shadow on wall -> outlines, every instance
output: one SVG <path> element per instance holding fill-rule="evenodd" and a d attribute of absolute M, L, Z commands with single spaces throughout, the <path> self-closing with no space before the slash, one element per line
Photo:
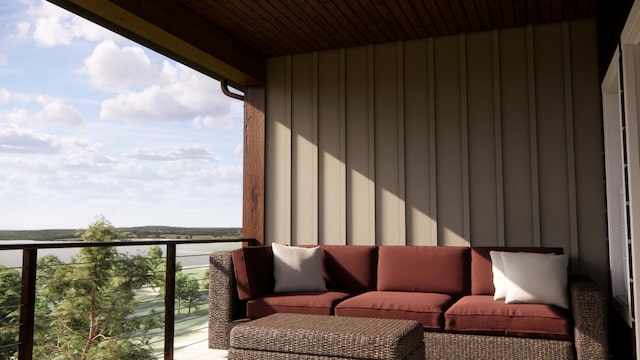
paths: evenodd
<path fill-rule="evenodd" d="M 588 273 L 603 285 L 609 283 L 605 233 L 602 142 L 595 20 L 585 20 L 526 27 L 271 58 L 268 62 L 266 148 L 266 241 L 300 244 L 530 246 L 562 247 L 571 257 L 572 270 Z"/>

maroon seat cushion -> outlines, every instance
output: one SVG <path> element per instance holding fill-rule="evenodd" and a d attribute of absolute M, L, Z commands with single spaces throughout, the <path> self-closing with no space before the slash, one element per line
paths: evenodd
<path fill-rule="evenodd" d="M 402 291 L 450 294 L 457 297 L 470 294 L 470 272 L 469 247 L 404 246 L 380 246 L 379 250 L 377 291 Z"/>
<path fill-rule="evenodd" d="M 563 254 L 563 248 L 529 247 L 473 247 L 471 250 L 471 295 L 493 295 L 495 291 L 493 283 L 493 277 L 492 264 L 490 255 L 490 251 L 526 252 Z"/>
<path fill-rule="evenodd" d="M 444 294 L 412 292 L 388 292 L 372 291 L 350 298 L 339 303 L 335 309 L 335 315 L 340 316 L 366 317 L 400 319 L 415 320 L 420 321 L 425 329 L 438 330 L 443 330 L 444 320 L 443 315 L 445 311 L 453 302 L 452 297 Z"/>
<path fill-rule="evenodd" d="M 275 285 L 272 248 L 269 246 L 264 247 L 245 247 L 232 251 L 232 258 L 238 295 L 240 300 L 244 301 L 265 294 L 272 293 Z"/>
<path fill-rule="evenodd" d="M 247 317 L 254 319 L 266 316 L 275 313 L 292 313 L 305 314 L 328 315 L 333 315 L 333 310 L 338 302 L 351 296 L 349 292 L 331 291 L 324 292 L 310 292 L 288 293 L 281 293 L 264 295 L 247 301 L 246 306 Z"/>
<path fill-rule="evenodd" d="M 321 245 L 327 288 L 360 292 L 370 291 L 376 289 L 376 272 L 378 256 L 378 249 L 374 246 L 352 246 L 330 245 Z"/>
<path fill-rule="evenodd" d="M 492 295 L 472 295 L 461 298 L 445 312 L 445 329 L 449 331 L 510 336 L 530 337 L 561 340 L 566 340 L 570 338 L 570 320 L 567 311 L 551 305 L 531 304 L 507 304 L 502 300 L 493 300 Z"/>

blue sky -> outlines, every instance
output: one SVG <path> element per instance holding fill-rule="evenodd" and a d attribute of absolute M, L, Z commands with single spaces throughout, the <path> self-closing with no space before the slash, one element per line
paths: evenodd
<path fill-rule="evenodd" d="M 1 0 L 0 5 L 0 229 L 84 228 L 102 214 L 117 227 L 151 225 L 226 227 L 241 227 L 242 147 L 242 102 L 226 97 L 220 90 L 219 82 L 42 0 Z"/>

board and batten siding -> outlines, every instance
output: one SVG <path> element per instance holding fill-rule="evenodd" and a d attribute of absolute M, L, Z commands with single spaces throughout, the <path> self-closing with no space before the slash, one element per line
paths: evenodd
<path fill-rule="evenodd" d="M 574 21 L 276 57 L 267 60 L 266 109 L 265 241 L 296 245 L 323 244 L 451 246 L 560 246 L 572 257 L 573 270 L 589 273 L 602 283 L 607 281 L 607 255 L 601 119 L 598 77 L 595 20 Z"/>

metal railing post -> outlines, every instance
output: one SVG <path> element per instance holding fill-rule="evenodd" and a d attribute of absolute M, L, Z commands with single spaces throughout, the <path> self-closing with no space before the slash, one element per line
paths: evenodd
<path fill-rule="evenodd" d="M 35 315 L 36 285 L 37 249 L 33 248 L 23 249 L 22 277 L 21 296 L 20 325 L 19 336 L 19 360 L 31 360 L 33 356 L 34 320 Z"/>
<path fill-rule="evenodd" d="M 175 283 L 176 261 L 176 243 L 167 243 L 166 269 L 165 300 L 165 318 L 164 359 L 167 360 L 173 360 L 174 347 L 175 301 Z"/>
<path fill-rule="evenodd" d="M 175 344 L 175 334 L 176 264 L 176 249 L 178 244 L 188 244 L 245 243 L 251 246 L 256 245 L 255 239 L 241 238 L 226 238 L 222 239 L 173 239 L 169 240 L 163 239 L 155 239 L 130 240 L 119 242 L 52 241 L 14 241 L 0 243 L 0 253 L 6 250 L 19 250 L 23 251 L 22 269 L 19 335 L 18 344 L 18 360 L 33 360 L 33 354 L 35 324 L 37 256 L 39 249 L 70 249 L 139 246 L 165 245 L 167 253 L 165 271 L 165 294 L 164 303 L 165 307 L 164 352 L 164 359 L 173 360 Z"/>

